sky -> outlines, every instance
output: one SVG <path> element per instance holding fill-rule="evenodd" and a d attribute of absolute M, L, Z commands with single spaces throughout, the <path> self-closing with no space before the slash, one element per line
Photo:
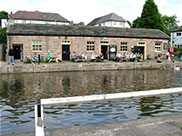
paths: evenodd
<path fill-rule="evenodd" d="M 10 13 L 11 11 L 14 13 L 19 10 L 30 11 L 36 11 L 45 12 L 58 13 L 62 16 L 66 18 L 67 20 L 72 21 L 75 23 L 84 22 L 85 24 L 86 25 L 94 19 L 108 14 L 111 13 L 115 13 L 120 16 L 122 16 L 125 20 L 129 20 L 132 23 L 136 18 L 141 16 L 142 11 L 145 0 L 0 0 L 0 11 L 5 11 Z M 172 15 L 176 15 L 179 22 L 178 25 L 182 25 L 182 0 L 154 0 L 156 4 L 158 7 L 159 12 L 163 15 L 172 16 Z"/>

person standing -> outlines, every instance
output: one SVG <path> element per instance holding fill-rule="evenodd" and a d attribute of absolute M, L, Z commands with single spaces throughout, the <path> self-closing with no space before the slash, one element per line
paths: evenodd
<path fill-rule="evenodd" d="M 12 59 L 12 65 L 14 65 L 14 51 L 12 45 L 9 50 L 8 56 L 9 54 L 8 66 L 10 63 Z"/>

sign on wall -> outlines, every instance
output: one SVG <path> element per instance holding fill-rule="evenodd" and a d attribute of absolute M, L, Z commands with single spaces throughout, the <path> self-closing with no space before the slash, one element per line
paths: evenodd
<path fill-rule="evenodd" d="M 109 59 L 112 60 L 113 60 L 116 55 L 117 51 L 117 46 L 115 45 L 110 45 L 109 48 Z"/>

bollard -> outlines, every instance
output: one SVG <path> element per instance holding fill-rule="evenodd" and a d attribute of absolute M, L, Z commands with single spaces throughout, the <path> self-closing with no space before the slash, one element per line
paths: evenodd
<path fill-rule="evenodd" d="M 38 54 L 38 64 L 40 64 L 41 59 L 40 58 L 40 54 Z"/>
<path fill-rule="evenodd" d="M 40 98 L 37 102 L 37 105 L 35 105 L 35 136 L 44 136 L 44 128 L 43 113 L 43 106 L 41 105 L 41 101 Z"/>

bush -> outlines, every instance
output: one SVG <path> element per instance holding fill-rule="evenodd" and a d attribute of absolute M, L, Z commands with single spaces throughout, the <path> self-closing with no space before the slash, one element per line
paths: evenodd
<path fill-rule="evenodd" d="M 182 47 L 180 48 L 174 47 L 174 52 L 181 53 L 182 53 Z"/>
<path fill-rule="evenodd" d="M 0 43 L 6 43 L 7 42 L 6 31 L 8 29 L 4 28 L 0 28 Z"/>

